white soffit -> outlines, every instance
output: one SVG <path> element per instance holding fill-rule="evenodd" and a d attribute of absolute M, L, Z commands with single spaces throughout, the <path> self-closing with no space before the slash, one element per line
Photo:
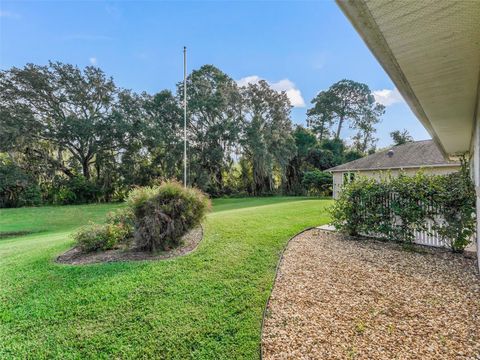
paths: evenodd
<path fill-rule="evenodd" d="M 404 0 L 393 1 L 383 0 L 337 0 L 339 5 L 387 72 L 414 112 L 444 152 L 450 155 L 460 154 L 469 150 L 474 126 L 475 110 L 479 100 L 480 62 L 480 0 L 468 0 L 458 1 L 448 0 L 424 1 Z"/>

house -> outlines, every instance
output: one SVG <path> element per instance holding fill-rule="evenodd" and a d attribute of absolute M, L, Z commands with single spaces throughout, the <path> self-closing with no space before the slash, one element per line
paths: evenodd
<path fill-rule="evenodd" d="M 464 154 L 470 157 L 473 178 L 477 189 L 477 240 L 480 234 L 480 22 L 480 1 L 453 1 L 449 0 L 427 1 L 337 0 L 339 6 L 392 80 L 414 113 L 427 130 L 445 158 Z M 480 241 L 477 241 L 477 254 L 480 259 Z"/>
<path fill-rule="evenodd" d="M 327 170 L 333 174 L 333 198 L 338 198 L 342 185 L 352 180 L 359 175 L 379 179 L 386 175 L 393 176 L 397 176 L 402 172 L 408 175 L 416 173 L 421 170 L 427 174 L 434 174 L 439 175 L 451 173 L 460 170 L 461 165 L 459 161 L 447 161 L 433 140 L 425 140 L 408 143 L 390 148 L 356 160 L 334 167 Z"/>

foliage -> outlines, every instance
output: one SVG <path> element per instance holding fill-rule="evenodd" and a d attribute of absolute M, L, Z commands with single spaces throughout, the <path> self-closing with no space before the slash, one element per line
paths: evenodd
<path fill-rule="evenodd" d="M 52 202 L 56 204 L 67 205 L 88 203 L 97 201 L 101 195 L 101 189 L 98 185 L 82 176 L 75 176 L 66 179 L 64 178 L 56 178 L 53 184 L 52 195 Z"/>
<path fill-rule="evenodd" d="M 158 180 L 183 179 L 183 83 L 178 83 L 175 95 L 167 89 L 154 94 L 138 93 L 120 88 L 101 69 L 91 66 L 84 68 L 58 62 L 50 62 L 44 66 L 29 64 L 22 68 L 15 67 L 0 71 L 0 157 L 7 157 L 16 168 L 3 169 L 14 176 L 7 195 L 12 200 L 0 201 L 0 206 L 18 206 L 42 204 L 74 204 L 123 200 L 130 189 L 139 186 L 151 186 Z M 213 65 L 205 65 L 189 73 L 187 80 L 187 97 L 188 183 L 213 196 L 305 194 L 306 190 L 301 183 L 304 172 L 329 168 L 347 161 L 352 151 L 361 155 L 373 149 L 375 126 L 382 112 L 381 107 L 374 102 L 367 85 L 343 80 L 331 86 L 327 94 L 313 100 L 314 107 L 307 113 L 308 130 L 300 126 L 292 129 L 291 106 L 286 92 L 275 91 L 265 80 L 240 87 L 231 77 Z M 352 149 L 339 138 L 340 130 L 347 123 L 359 132 Z M 338 123 L 337 136 L 332 139 L 331 125 Z"/>
<path fill-rule="evenodd" d="M 389 183 L 393 200 L 390 203 L 390 208 L 394 217 L 397 217 L 399 224 L 392 227 L 391 231 L 393 236 L 398 239 L 409 243 L 413 243 L 415 236 L 415 230 L 422 231 L 426 231 L 426 221 L 433 215 L 430 211 L 429 206 L 434 199 L 432 198 L 439 179 L 437 176 L 428 176 L 421 172 L 413 176 L 408 176 L 404 174 L 392 179 Z"/>
<path fill-rule="evenodd" d="M 75 173 L 73 163 L 81 167 L 83 176 L 88 180 L 91 175 L 90 167 L 95 163 L 96 156 L 117 149 L 124 132 L 123 119 L 115 115 L 116 98 L 118 91 L 112 79 L 107 78 L 100 69 L 92 66 L 86 67 L 84 71 L 72 65 L 50 62 L 48 66 L 26 65 L 23 69 L 15 68 L 0 72 L 0 106 L 5 123 L 19 122 L 17 126 L 11 126 L 12 133 L 8 132 L 2 135 L 10 138 L 9 144 L 15 149 L 43 159 L 45 163 L 53 165 L 70 177 Z M 57 152 L 42 146 L 43 142 L 56 146 Z M 19 127 L 30 130 L 20 135 L 17 131 Z"/>
<path fill-rule="evenodd" d="M 468 168 L 445 176 L 433 175 L 428 176 L 421 172 L 413 176 L 402 174 L 396 178 L 386 177 L 379 181 L 370 178 L 358 177 L 352 182 L 343 187 L 340 197 L 332 208 L 333 223 L 339 230 L 344 231 L 352 235 L 362 234 L 379 236 L 387 239 L 391 238 L 408 243 L 413 243 L 415 236 L 415 231 L 427 231 L 427 221 L 433 221 L 433 229 L 437 231 L 446 245 L 454 251 L 462 251 L 470 242 L 475 230 L 475 196 L 474 187 L 468 173 Z"/>
<path fill-rule="evenodd" d="M 356 236 L 362 233 L 366 230 L 370 231 L 369 224 L 377 219 L 377 204 L 374 204 L 374 211 L 369 211 L 369 207 L 370 203 L 366 201 L 369 193 L 373 195 L 375 190 L 381 190 L 380 184 L 376 184 L 375 179 L 364 177 L 358 177 L 354 181 L 343 187 L 339 197 L 334 203 L 331 209 L 332 223 L 338 230 L 345 232 L 352 236 Z M 368 210 L 368 216 L 363 216 Z"/>
<path fill-rule="evenodd" d="M 400 130 L 396 130 L 389 133 L 394 143 L 394 146 L 396 146 L 404 144 L 411 142 L 413 142 L 413 137 L 409 134 L 408 130 L 405 129 L 401 131 Z"/>
<path fill-rule="evenodd" d="M 255 195 L 266 194 L 272 194 L 275 189 L 275 176 L 277 172 L 281 181 L 285 178 L 285 171 L 296 150 L 295 141 L 292 134 L 290 115 L 291 106 L 285 92 L 279 93 L 272 89 L 266 81 L 261 80 L 258 84 L 250 84 L 242 89 L 244 100 L 244 110 L 245 128 L 242 143 L 244 151 L 244 157 L 250 164 L 253 177 L 251 193 Z"/>
<path fill-rule="evenodd" d="M 210 202 L 207 196 L 197 189 L 191 188 L 185 188 L 180 184 L 176 182 L 165 182 L 159 186 L 151 188 L 145 192 L 136 191 L 134 201 L 130 201 L 135 217 L 135 243 L 138 248 L 150 251 L 165 250 L 178 246 L 183 235 L 193 228 L 198 225 L 205 216 L 210 207 Z"/>
<path fill-rule="evenodd" d="M 129 207 L 125 207 L 109 213 L 107 215 L 107 223 L 113 225 L 117 226 L 123 230 L 119 235 L 122 235 L 117 239 L 119 243 L 125 242 L 130 239 L 133 238 L 134 234 L 135 220 L 135 216 L 133 210 Z"/>
<path fill-rule="evenodd" d="M 154 186 L 137 187 L 133 189 L 128 193 L 126 201 L 127 206 L 131 208 L 131 209 L 135 209 L 140 207 L 146 202 L 157 194 L 159 190 L 159 185 L 152 185 Z"/>
<path fill-rule="evenodd" d="M 475 199 L 476 197 L 474 184 L 471 181 L 468 164 L 464 162 L 460 173 L 450 174 L 440 178 L 440 183 L 435 198 L 436 205 L 442 209 L 441 214 L 443 220 L 435 224 L 434 228 L 448 246 L 455 252 L 460 252 L 470 244 L 472 236 L 475 234 Z"/>
<path fill-rule="evenodd" d="M 82 251 L 86 252 L 90 252 L 102 250 L 103 251 L 112 249 L 123 243 L 127 243 L 132 238 L 134 234 L 135 217 L 131 207 L 126 207 L 107 213 L 106 224 L 98 224 L 92 223 L 82 228 L 73 235 L 75 241 Z"/>
<path fill-rule="evenodd" d="M 27 173 L 7 159 L 0 158 L 0 208 L 5 207 L 3 208 L 39 205 L 42 201 L 39 187 Z"/>
<path fill-rule="evenodd" d="M 112 224 L 93 224 L 93 223 L 82 228 L 74 234 L 74 240 L 83 252 L 92 252 L 100 250 L 104 251 L 112 249 L 121 241 L 126 237 L 126 229 L 120 225 Z"/>
<path fill-rule="evenodd" d="M 238 143 L 242 126 L 241 116 L 242 100 L 240 92 L 234 80 L 217 68 L 211 65 L 204 65 L 199 69 L 192 72 L 187 79 L 187 97 L 189 116 L 189 126 L 190 156 L 191 185 L 200 187 L 215 195 L 222 194 L 224 180 L 223 173 L 231 164 L 234 147 Z M 183 98 L 183 83 L 178 83 L 177 98 Z"/>
<path fill-rule="evenodd" d="M 374 125 L 379 122 L 380 117 L 384 112 L 384 106 L 376 102 L 368 86 L 364 84 L 349 80 L 344 79 L 332 85 L 328 90 L 322 91 L 312 100 L 313 107 L 307 111 L 309 126 L 317 133 L 320 140 L 325 138 L 331 125 L 337 122 L 337 128 L 335 132 L 335 139 L 340 139 L 341 131 L 346 122 L 349 122 L 350 127 L 358 130 L 356 137 L 355 135 L 356 148 L 362 152 L 366 151 L 369 145 L 375 144 L 376 140 L 373 136 L 375 132 Z"/>
<path fill-rule="evenodd" d="M 325 172 L 315 169 L 316 170 L 304 172 L 302 180 L 302 184 L 309 194 L 314 195 L 326 195 L 331 194 L 332 189 L 332 174 Z"/>

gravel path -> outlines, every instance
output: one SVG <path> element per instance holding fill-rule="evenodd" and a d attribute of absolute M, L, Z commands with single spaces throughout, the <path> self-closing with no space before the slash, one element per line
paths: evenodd
<path fill-rule="evenodd" d="M 292 240 L 284 255 L 268 307 L 262 337 L 264 359 L 480 359 L 480 278 L 476 274 L 474 258 L 449 253 L 443 250 L 427 250 L 420 248 L 415 252 L 403 250 L 401 245 L 370 240 L 351 240 L 339 235 L 311 229 Z"/>

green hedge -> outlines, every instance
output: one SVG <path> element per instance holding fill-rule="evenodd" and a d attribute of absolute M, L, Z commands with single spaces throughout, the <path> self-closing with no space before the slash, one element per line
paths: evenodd
<path fill-rule="evenodd" d="M 446 246 L 457 252 L 462 251 L 471 242 L 471 238 L 475 231 L 475 188 L 470 178 L 468 166 L 464 164 L 461 171 L 447 175 L 426 175 L 422 171 L 413 176 L 402 174 L 395 178 L 387 176 L 379 181 L 370 178 L 360 177 L 343 187 L 340 197 L 335 203 L 332 209 L 333 224 L 340 230 L 354 236 L 361 234 L 369 235 L 411 243 L 415 240 L 415 230 L 422 231 L 427 231 L 427 220 L 433 221 L 432 230 L 437 232 Z"/>

